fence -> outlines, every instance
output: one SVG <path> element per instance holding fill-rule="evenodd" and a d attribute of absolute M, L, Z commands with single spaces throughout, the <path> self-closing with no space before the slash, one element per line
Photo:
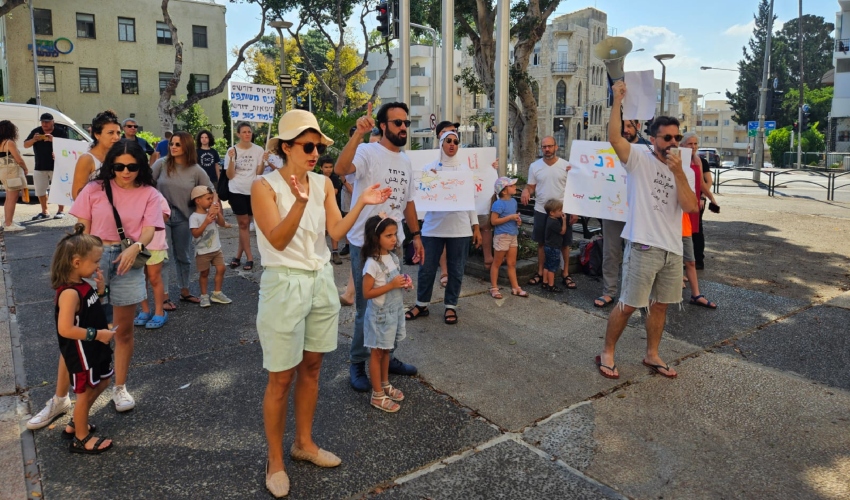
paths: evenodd
<path fill-rule="evenodd" d="M 802 153 L 802 166 L 796 165 L 797 161 L 797 152 L 785 152 L 782 156 L 780 164 L 775 166 L 786 168 L 795 167 L 799 168 L 814 167 L 843 170 L 850 170 L 850 163 L 845 159 L 850 157 L 850 153 L 837 153 L 805 152 Z"/>

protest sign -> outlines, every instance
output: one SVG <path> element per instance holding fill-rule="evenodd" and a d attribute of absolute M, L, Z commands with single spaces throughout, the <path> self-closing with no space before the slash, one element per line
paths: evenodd
<path fill-rule="evenodd" d="M 77 161 L 81 155 L 89 151 L 90 147 L 90 143 L 86 141 L 81 141 L 59 138 L 53 138 L 53 149 L 55 158 L 54 163 L 54 170 L 49 192 L 48 203 L 52 204 L 63 205 L 67 207 L 73 204 L 72 189 L 74 173 Z"/>
<path fill-rule="evenodd" d="M 458 150 L 456 156 L 461 166 L 458 171 L 468 170 L 472 172 L 472 181 L 474 196 L 474 208 L 479 215 L 489 215 L 491 197 L 493 196 L 493 188 L 499 172 L 491 166 L 496 159 L 496 148 L 462 148 Z M 405 151 L 411 162 L 414 174 L 441 157 L 438 149 L 432 150 L 423 150 Z M 416 206 L 421 218 L 427 210 L 422 209 L 417 199 Z M 463 210 L 457 207 L 444 210 Z"/>
<path fill-rule="evenodd" d="M 450 171 L 446 170 L 434 171 L 429 169 L 413 171 L 413 181 L 415 189 L 413 200 L 418 210 L 424 212 L 468 211 L 475 209 L 474 196 L 474 187 L 472 171 L 467 170 Z"/>
<path fill-rule="evenodd" d="M 265 85 L 230 81 L 230 94 L 231 120 L 236 121 L 263 122 L 269 123 L 273 121 L 274 117 L 277 92 L 277 87 L 272 85 Z"/>

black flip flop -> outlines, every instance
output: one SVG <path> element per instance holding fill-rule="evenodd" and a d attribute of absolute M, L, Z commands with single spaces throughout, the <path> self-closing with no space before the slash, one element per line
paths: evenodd
<path fill-rule="evenodd" d="M 254 262 L 251 260 L 247 261 L 246 262 L 242 269 L 246 271 L 251 271 L 253 268 Z"/>
<path fill-rule="evenodd" d="M 613 373 L 617 369 L 616 364 L 612 366 L 603 365 L 601 362 L 601 357 L 596 355 L 595 363 L 600 374 L 604 377 L 610 379 L 619 379 L 619 373 L 609 374 L 602 371 L 602 368 L 608 369 Z"/>
<path fill-rule="evenodd" d="M 241 259 L 237 258 L 233 258 L 229 264 L 229 267 L 232 269 L 238 268 L 241 263 Z"/>
<path fill-rule="evenodd" d="M 180 295 L 180 301 L 185 302 L 196 304 L 200 304 L 200 299 L 197 297 L 193 295 L 189 294 L 190 295 Z"/>
<path fill-rule="evenodd" d="M 672 379 L 677 378 L 677 374 L 662 373 L 660 370 L 662 369 L 667 372 L 671 371 L 669 365 L 657 365 L 648 363 L 645 360 L 641 362 L 645 366 L 651 369 L 656 373 L 668 378 Z"/>

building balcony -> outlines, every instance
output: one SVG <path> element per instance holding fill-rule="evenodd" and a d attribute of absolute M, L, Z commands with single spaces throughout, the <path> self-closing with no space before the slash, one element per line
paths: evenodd
<path fill-rule="evenodd" d="M 567 63 L 555 62 L 551 64 L 551 75 L 571 75 L 577 72 L 578 68 L 577 63 Z"/>
<path fill-rule="evenodd" d="M 747 126 L 743 125 L 735 125 L 734 127 L 734 131 L 745 131 L 747 130 Z"/>
<path fill-rule="evenodd" d="M 410 117 L 429 117 L 431 113 L 431 107 L 423 105 L 414 105 L 410 107 Z"/>
<path fill-rule="evenodd" d="M 554 112 L 555 117 L 560 116 L 572 117 L 577 115 L 577 110 L 575 107 L 562 105 L 556 105 Z"/>
<path fill-rule="evenodd" d="M 432 47 L 425 45 L 410 45 L 410 55 L 411 59 L 416 58 L 426 58 L 430 59 L 431 55 Z"/>
<path fill-rule="evenodd" d="M 411 76 L 410 85 L 411 88 L 416 87 L 426 87 L 430 88 L 431 84 L 431 78 L 428 76 L 423 75 L 419 76 Z"/>
<path fill-rule="evenodd" d="M 579 24 L 573 23 L 567 24 L 557 24 L 552 26 L 552 35 L 556 37 L 559 36 L 567 36 L 571 35 L 581 27 Z"/>
<path fill-rule="evenodd" d="M 843 55 L 850 56 L 850 38 L 846 38 L 844 39 L 837 39 L 835 42 L 835 48 L 836 56 L 840 57 Z"/>

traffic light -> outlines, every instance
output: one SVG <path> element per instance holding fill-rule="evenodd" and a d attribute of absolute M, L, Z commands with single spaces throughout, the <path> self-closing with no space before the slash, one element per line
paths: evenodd
<path fill-rule="evenodd" d="M 809 105 L 804 105 L 803 108 L 802 118 L 801 125 L 801 130 L 807 130 L 809 126 L 810 118 L 810 110 L 808 106 Z"/>
<path fill-rule="evenodd" d="M 400 22 L 398 18 L 400 12 L 399 7 L 399 0 L 391 0 L 390 7 L 390 18 L 391 24 L 390 39 L 398 39 L 400 34 L 399 25 Z"/>
<path fill-rule="evenodd" d="M 773 116 L 774 100 L 775 97 L 773 89 L 768 89 L 766 95 L 765 117 L 769 117 Z"/>
<path fill-rule="evenodd" d="M 795 121 L 792 126 L 792 130 L 795 132 L 798 132 L 799 129 L 798 122 Z"/>
<path fill-rule="evenodd" d="M 381 1 L 378 5 L 376 9 L 378 13 L 377 17 L 378 23 L 378 30 L 382 37 L 386 39 L 391 39 L 389 4 L 385 1 Z"/>
<path fill-rule="evenodd" d="M 583 119 L 583 129 L 588 129 L 589 123 L 589 118 L 586 116 L 584 116 Z"/>

